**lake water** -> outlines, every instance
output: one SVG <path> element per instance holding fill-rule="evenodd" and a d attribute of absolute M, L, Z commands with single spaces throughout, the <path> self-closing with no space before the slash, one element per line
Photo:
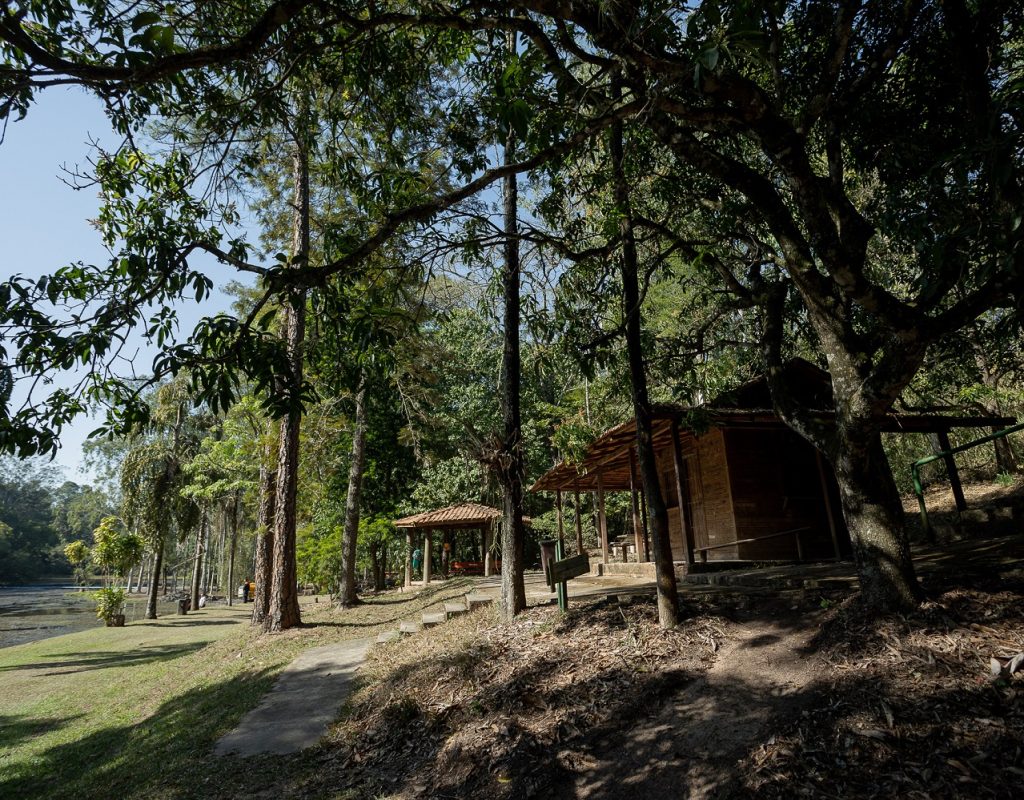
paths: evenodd
<path fill-rule="evenodd" d="M 95 627 L 103 626 L 103 622 L 96 617 L 95 606 L 90 591 L 79 592 L 75 586 L 65 585 L 42 584 L 11 587 L 0 587 L 0 648 L 38 640 Z M 144 595 L 133 595 L 126 605 L 126 622 L 144 617 L 146 599 Z M 168 608 L 173 614 L 174 604 L 161 605 L 157 613 L 167 613 Z"/>

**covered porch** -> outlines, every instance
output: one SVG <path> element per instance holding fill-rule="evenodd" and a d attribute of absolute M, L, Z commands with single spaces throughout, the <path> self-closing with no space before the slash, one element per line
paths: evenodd
<path fill-rule="evenodd" d="M 830 464 L 816 449 L 786 426 L 769 408 L 656 406 L 653 410 L 653 438 L 660 487 L 668 509 L 670 543 L 677 572 L 688 573 L 752 563 L 783 563 L 840 560 L 852 551 L 841 509 L 837 484 Z M 621 571 L 615 564 L 648 562 L 653 559 L 647 522 L 646 501 L 639 478 L 635 421 L 631 420 L 606 431 L 591 444 L 579 462 L 563 462 L 545 473 L 530 490 L 552 492 L 561 530 L 563 503 L 571 496 L 576 505 L 577 547 L 582 549 L 580 495 L 593 492 L 599 541 L 604 572 Z M 947 442 L 949 429 L 957 427 L 989 427 L 1002 421 L 986 417 L 957 417 L 891 414 L 883 426 L 884 431 L 929 433 Z M 609 540 L 605 496 L 611 492 L 629 492 L 631 515 L 623 540 Z M 817 414 L 826 422 L 833 414 L 824 410 Z M 957 484 L 955 465 L 950 464 L 950 478 Z M 639 574 L 650 568 L 634 567 Z"/>

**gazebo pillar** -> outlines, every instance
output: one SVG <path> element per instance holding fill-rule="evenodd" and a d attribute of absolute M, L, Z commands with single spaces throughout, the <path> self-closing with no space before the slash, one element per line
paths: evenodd
<path fill-rule="evenodd" d="M 414 548 L 414 532 L 413 528 L 406 528 L 406 535 L 405 571 L 404 580 L 404 587 L 408 589 L 412 587 L 412 555 Z"/>
<path fill-rule="evenodd" d="M 603 480 L 599 471 L 597 477 L 598 527 L 602 550 L 602 564 L 608 564 L 609 560 L 609 548 L 607 524 L 605 509 Z"/>
<path fill-rule="evenodd" d="M 484 568 L 484 577 L 490 577 L 493 572 L 493 564 L 491 550 L 491 534 L 493 523 L 482 528 L 482 537 Z"/>
<path fill-rule="evenodd" d="M 423 564 L 423 582 L 424 586 L 429 585 L 431 578 L 431 552 L 432 548 L 431 529 L 426 527 L 424 531 Z"/>

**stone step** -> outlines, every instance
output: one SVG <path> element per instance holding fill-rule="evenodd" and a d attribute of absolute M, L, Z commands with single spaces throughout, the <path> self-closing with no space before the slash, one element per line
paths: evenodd
<path fill-rule="evenodd" d="M 447 621 L 447 614 L 442 611 L 440 612 L 426 612 L 421 615 L 422 623 L 422 627 L 427 628 L 442 624 Z"/>
<path fill-rule="evenodd" d="M 376 643 L 389 643 L 398 640 L 401 634 L 399 630 L 395 629 L 382 632 L 376 636 Z"/>
<path fill-rule="evenodd" d="M 471 611 L 477 608 L 491 605 L 493 602 L 493 598 L 487 595 L 471 594 L 466 596 L 466 602 L 467 608 Z"/>
<path fill-rule="evenodd" d="M 400 625 L 399 631 L 403 634 L 412 634 L 417 633 L 423 630 L 423 626 L 420 622 L 410 621 L 403 621 Z"/>
<path fill-rule="evenodd" d="M 444 603 L 444 612 L 450 617 L 466 613 L 468 609 L 464 601 L 462 602 L 448 602 Z"/>

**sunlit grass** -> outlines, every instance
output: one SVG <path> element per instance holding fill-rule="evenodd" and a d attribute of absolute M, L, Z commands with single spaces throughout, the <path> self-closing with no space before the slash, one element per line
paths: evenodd
<path fill-rule="evenodd" d="M 170 797 L 218 796 L 214 784 L 232 781 L 227 771 L 245 769 L 245 761 L 213 758 L 211 748 L 271 686 L 278 672 L 304 648 L 370 636 L 403 620 L 415 618 L 423 608 L 466 592 L 468 581 L 449 581 L 419 595 L 386 594 L 350 610 L 334 609 L 325 599 L 303 598 L 303 617 L 308 626 L 277 635 L 259 635 L 247 624 L 251 606 L 210 607 L 183 617 L 170 615 L 154 622 L 136 621 L 121 629 L 99 628 L 0 650 L 0 798 Z"/>

